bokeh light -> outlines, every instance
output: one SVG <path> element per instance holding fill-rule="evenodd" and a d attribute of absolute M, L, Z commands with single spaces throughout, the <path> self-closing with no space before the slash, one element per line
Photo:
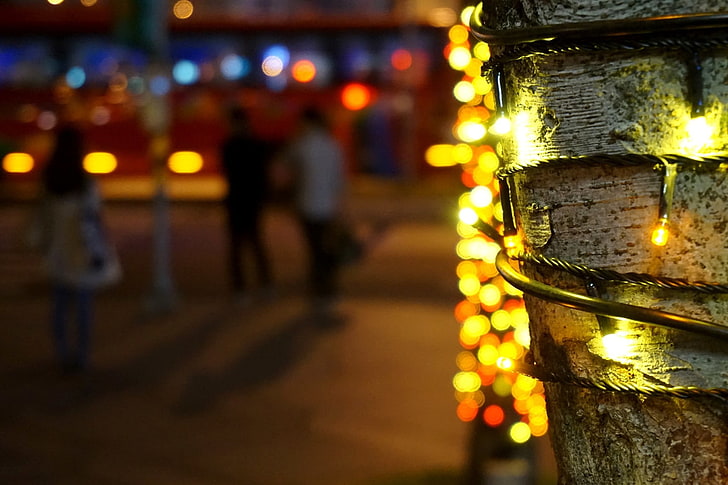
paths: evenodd
<path fill-rule="evenodd" d="M 524 422 L 519 422 L 512 425 L 509 431 L 509 435 L 514 442 L 521 444 L 526 442 L 530 439 L 531 435 L 531 430 L 528 424 Z"/>
<path fill-rule="evenodd" d="M 2 162 L 2 167 L 5 172 L 10 173 L 27 173 L 33 170 L 34 166 L 34 159 L 29 153 L 12 152 L 4 155 Z"/>
<path fill-rule="evenodd" d="M 270 46 L 263 51 L 262 58 L 261 68 L 264 74 L 269 77 L 276 77 L 282 74 L 285 69 L 287 68 L 290 61 L 290 51 L 286 46 L 278 44 Z"/>
<path fill-rule="evenodd" d="M 71 88 L 76 89 L 80 88 L 85 84 L 86 80 L 86 74 L 83 68 L 79 66 L 74 66 L 68 70 L 65 77 L 67 85 Z"/>
<path fill-rule="evenodd" d="M 341 93 L 341 99 L 343 106 L 352 111 L 357 111 L 366 108 L 370 103 L 372 99 L 372 92 L 370 87 L 360 83 L 350 83 L 344 87 Z"/>
<path fill-rule="evenodd" d="M 316 66 L 311 60 L 307 59 L 302 59 L 295 62 L 292 67 L 291 72 L 292 78 L 301 83 L 308 83 L 314 80 L 316 76 L 317 71 Z"/>
<path fill-rule="evenodd" d="M 461 71 L 468 67 L 472 58 L 470 51 L 467 47 L 459 46 L 452 49 L 448 57 L 448 61 L 450 65 L 453 69 Z"/>
<path fill-rule="evenodd" d="M 86 155 L 83 160 L 83 166 L 86 171 L 93 174 L 108 174 L 113 172 L 117 167 L 117 159 L 113 154 L 106 152 L 91 152 Z"/>
<path fill-rule="evenodd" d="M 483 412 L 483 419 L 485 423 L 489 426 L 494 427 L 498 427 L 504 422 L 505 418 L 505 413 L 502 407 L 494 404 L 486 407 Z"/>
<path fill-rule="evenodd" d="M 459 81 L 453 89 L 453 93 L 456 99 L 462 103 L 468 103 L 474 99 L 476 95 L 475 87 L 472 82 L 466 81 Z"/>
<path fill-rule="evenodd" d="M 460 239 L 455 247 L 461 261 L 457 266 L 458 288 L 464 298 L 455 306 L 454 315 L 460 327 L 459 342 L 464 349 L 457 357 L 459 371 L 453 380 L 458 402 L 457 415 L 463 421 L 474 421 L 474 404 L 479 406 L 478 414 L 485 424 L 494 428 L 507 427 L 507 434 L 514 443 L 525 443 L 533 436 L 545 436 L 548 428 L 543 386 L 539 381 L 516 373 L 516 363 L 523 358 L 530 345 L 529 317 L 524 305 L 521 291 L 504 281 L 495 268 L 495 258 L 501 249 L 500 244 L 478 230 L 476 223 L 488 224 L 497 231 L 502 231 L 503 213 L 497 172 L 501 165 L 498 138 L 510 131 L 509 120 L 495 117 L 496 108 L 490 79 L 481 75 L 482 64 L 490 60 L 491 54 L 488 44 L 478 41 L 471 45 L 469 22 L 475 10 L 471 5 L 461 11 L 461 24 L 450 27 L 443 54 L 452 69 L 461 72 L 462 78 L 453 85 L 453 95 L 461 104 L 451 132 L 461 143 L 454 145 L 432 145 L 424 156 L 430 165 L 443 167 L 460 165 L 462 183 L 468 190 L 459 199 L 457 230 Z M 499 404 L 494 404 L 493 400 L 500 402 L 512 398 L 517 421 Z M 474 385 L 479 380 L 478 399 L 474 399 Z M 516 114 L 514 127 L 520 126 Z M 475 372 L 473 359 L 478 363 Z"/>
<path fill-rule="evenodd" d="M 199 153 L 192 151 L 180 151 L 170 154 L 168 161 L 168 166 L 171 171 L 178 174 L 193 174 L 199 172 L 203 166 L 203 161 L 202 157 Z"/>
<path fill-rule="evenodd" d="M 282 73 L 284 68 L 284 64 L 281 58 L 276 56 L 269 56 L 265 57 L 261 65 L 262 72 L 269 77 L 274 77 L 278 76 Z"/>
<path fill-rule="evenodd" d="M 37 124 L 40 129 L 46 131 L 53 130 L 56 126 L 58 121 L 57 116 L 54 112 L 50 111 L 43 111 L 38 114 L 37 120 Z"/>
<path fill-rule="evenodd" d="M 178 19 L 187 19 L 191 17 L 194 11 L 194 6 L 190 0 L 177 0 L 173 6 L 173 15 Z"/>
<path fill-rule="evenodd" d="M 246 58 L 236 54 L 227 54 L 220 60 L 220 72 L 223 77 L 228 80 L 237 80 L 245 77 L 250 71 L 250 62 Z"/>
<path fill-rule="evenodd" d="M 412 65 L 413 61 L 413 57 L 411 52 L 406 49 L 401 48 L 395 50 L 390 57 L 390 62 L 393 68 L 399 71 L 404 71 L 409 69 Z"/>
<path fill-rule="evenodd" d="M 171 88 L 171 84 L 170 80 L 167 76 L 161 75 L 154 75 L 150 80 L 149 86 L 152 93 L 157 96 L 163 96 L 169 93 Z"/>
<path fill-rule="evenodd" d="M 172 72 L 174 80 L 179 84 L 184 85 L 190 85 L 196 83 L 200 77 L 200 70 L 198 65 L 192 61 L 188 60 L 181 60 L 176 62 Z"/>

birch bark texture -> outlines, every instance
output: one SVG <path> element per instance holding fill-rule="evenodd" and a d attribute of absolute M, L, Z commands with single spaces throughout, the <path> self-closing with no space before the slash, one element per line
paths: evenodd
<path fill-rule="evenodd" d="M 702 52 L 706 120 L 718 127 L 707 145 L 695 148 L 686 136 L 685 127 L 692 114 L 688 94 L 686 53 L 664 49 L 646 49 L 535 56 L 505 64 L 507 98 L 514 127 L 500 148 L 506 166 L 518 166 L 537 160 L 600 154 L 617 155 L 632 153 L 655 155 L 723 151 L 728 143 L 728 54 L 724 48 Z M 668 245 L 659 248 L 650 243 L 650 231 L 658 221 L 663 175 L 650 166 L 550 166 L 546 164 L 518 172 L 511 179 L 515 218 L 528 252 L 596 268 L 715 283 L 728 283 L 728 182 L 725 170 L 683 170 L 677 174 Z M 594 485 L 728 483 L 728 404 L 713 397 L 686 399 L 587 389 L 569 384 L 549 383 L 546 388 L 551 440 L 559 469 L 559 484 Z M 669 386 L 728 387 L 728 353 L 726 342 L 680 331 L 631 322 L 616 321 L 566 308 L 526 295 L 526 304 L 531 320 L 531 349 L 535 362 L 551 370 L 586 378 Z M 727 1 L 633 0 L 488 0 L 486 26 L 498 29 L 696 13 L 728 11 Z M 601 298 L 680 314 L 728 325 L 728 296 L 703 294 L 688 290 L 662 290 L 612 283 L 601 286 Z M 585 294 L 585 280 L 543 266 L 524 263 L 520 267 L 527 276 L 558 287 Z M 630 349 L 617 357 L 608 353 L 600 337 L 612 330 L 616 327 L 631 340 Z"/>

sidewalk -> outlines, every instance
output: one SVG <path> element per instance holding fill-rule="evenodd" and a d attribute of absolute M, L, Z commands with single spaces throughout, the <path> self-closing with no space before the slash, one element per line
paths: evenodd
<path fill-rule="evenodd" d="M 274 269 L 278 279 L 277 298 L 242 308 L 232 305 L 226 290 L 222 217 L 217 205 L 189 199 L 171 203 L 172 267 L 179 305 L 171 314 L 151 316 L 143 311 L 152 285 L 151 216 L 148 203 L 109 203 L 109 224 L 126 270 L 122 285 L 99 295 L 94 343 L 94 370 L 84 378 L 61 377 L 51 365 L 47 328 L 47 295 L 39 268 L 8 239 L 23 220 L 25 205 L 7 204 L 0 208 L 0 262 L 5 277 L 0 289 L 0 387 L 0 483 L 71 485 L 205 485 L 216 484 L 277 485 L 456 484 L 466 458 L 467 426 L 457 420 L 451 380 L 456 371 L 455 356 L 460 349 L 452 309 L 458 298 L 454 248 L 457 238 L 444 194 L 424 194 L 413 188 L 405 197 L 387 197 L 388 187 L 370 187 L 352 202 L 358 222 L 387 221 L 386 229 L 364 260 L 346 270 L 338 317 L 324 325 L 310 314 L 302 290 L 304 269 L 296 227 L 285 212 L 273 211 L 268 218 L 269 240 L 276 249 Z"/>

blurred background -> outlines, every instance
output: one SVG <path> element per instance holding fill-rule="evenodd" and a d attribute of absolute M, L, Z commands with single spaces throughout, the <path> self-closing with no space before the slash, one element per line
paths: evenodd
<path fill-rule="evenodd" d="M 163 124 L 168 130 L 170 152 L 186 152 L 190 157 L 169 167 L 172 173 L 194 173 L 199 180 L 219 174 L 217 150 L 226 128 L 224 106 L 237 102 L 251 110 L 256 129 L 275 142 L 288 138 L 302 105 L 316 103 L 325 106 L 346 149 L 348 167 L 351 173 L 415 179 L 432 172 L 423 157 L 424 149 L 448 135 L 448 125 L 454 114 L 455 102 L 450 95 L 454 75 L 442 53 L 447 41 L 447 27 L 457 22 L 458 2 L 446 0 L 349 2 L 303 1 L 197 1 L 158 2 L 97 0 L 35 1 L 3 0 L 0 30 L 0 145 L 4 151 L 28 153 L 36 164 L 42 163 L 49 146 L 49 131 L 63 119 L 84 122 L 90 151 L 112 154 L 89 159 L 90 171 L 119 178 L 148 175 L 149 131 Z M 27 163 L 4 163 L 3 170 L 16 173 L 28 171 Z M 153 102 L 154 97 L 167 97 L 164 108 Z"/>
<path fill-rule="evenodd" d="M 472 228 L 471 213 L 498 224 L 497 158 L 483 126 L 494 107 L 490 84 L 480 76 L 480 66 L 489 55 L 486 45 L 470 42 L 467 1 L 441 0 L 0 0 L 0 326 L 0 482 L 26 484 L 392 484 L 555 484 L 542 385 L 496 368 L 498 357 L 520 358 L 527 347 L 528 319 L 518 292 L 503 283 L 491 263 L 498 245 Z M 242 309 L 231 302 L 226 277 L 225 219 L 220 203 L 225 189 L 218 149 L 227 132 L 226 109 L 235 104 L 249 109 L 254 129 L 274 146 L 291 138 L 301 109 L 314 104 L 325 112 L 344 151 L 349 184 L 347 214 L 363 245 L 362 258 L 344 270 L 338 316 L 324 326 L 309 314 L 304 292 L 306 265 L 301 235 L 286 206 L 274 203 L 265 212 L 266 239 L 273 251 L 276 297 Z M 38 181 L 58 126 L 70 121 L 83 127 L 88 152 L 83 166 L 98 179 L 104 199 L 106 222 L 124 268 L 121 283 L 98 294 L 93 342 L 93 367 L 86 375 L 69 377 L 54 372 L 49 331 L 49 289 L 41 258 L 24 244 L 24 232 L 38 194 Z"/>

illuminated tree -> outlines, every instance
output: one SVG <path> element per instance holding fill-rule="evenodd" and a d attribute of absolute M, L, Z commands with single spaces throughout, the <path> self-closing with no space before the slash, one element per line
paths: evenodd
<path fill-rule="evenodd" d="M 475 37 L 490 42 L 491 56 L 484 65 L 495 88 L 495 110 L 509 116 L 513 129 L 501 139 L 499 171 L 502 223 L 494 228 L 504 235 L 503 248 L 512 236 L 521 240 L 494 258 L 501 276 L 524 292 L 530 320 L 531 353 L 513 361 L 516 370 L 544 381 L 552 437 L 561 484 L 724 483 L 728 482 L 728 378 L 726 374 L 726 296 L 728 276 L 728 199 L 725 177 L 727 130 L 725 116 L 728 35 L 723 15 L 688 15 L 715 9 L 714 2 L 652 2 L 583 0 L 545 3 L 534 0 L 490 0 L 472 14 Z M 480 214 L 470 220 L 473 228 L 488 222 Z M 690 132 L 697 123 L 704 131 Z M 646 20 L 665 13 L 673 16 Z"/>

